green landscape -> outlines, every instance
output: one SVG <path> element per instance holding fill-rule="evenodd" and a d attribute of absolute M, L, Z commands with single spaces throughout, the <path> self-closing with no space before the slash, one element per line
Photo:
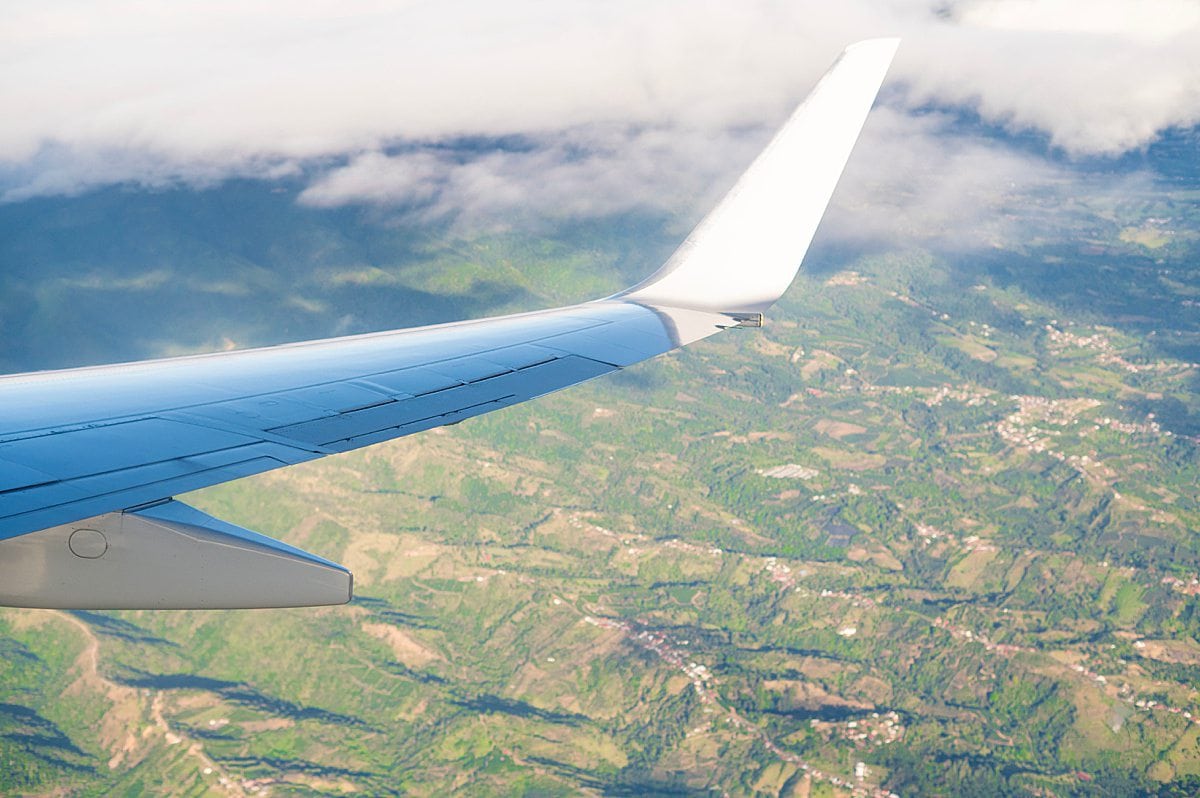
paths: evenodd
<path fill-rule="evenodd" d="M 200 509 L 344 563 L 355 572 L 356 599 L 346 607 L 240 612 L 68 612 L 0 609 L 0 792 L 25 795 L 410 795 L 1183 796 L 1200 792 L 1200 202 L 1195 174 L 1108 200 L 1014 197 L 1004 213 L 1028 235 L 969 253 L 928 245 L 820 244 L 763 329 L 738 329 L 622 373 L 480 419 L 185 496 Z M 0 210 L 7 270 L 0 302 L 1 361 L 12 371 L 417 324 L 603 296 L 656 265 L 681 237 L 675 221 L 633 215 L 533 232 L 426 231 L 332 211 L 306 211 L 249 183 L 187 199 L 184 191 L 124 196 L 118 190 Z M 50 243 L 63 226 L 83 241 L 72 261 Z M 222 223 L 225 251 L 200 244 Z"/>

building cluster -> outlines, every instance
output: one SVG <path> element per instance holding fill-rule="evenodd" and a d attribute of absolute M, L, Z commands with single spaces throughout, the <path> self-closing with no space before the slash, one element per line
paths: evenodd
<path fill-rule="evenodd" d="M 933 317 L 942 321 L 946 321 L 950 320 L 950 315 L 939 311 L 907 295 L 901 294 L 895 291 L 887 291 L 888 295 L 900 302 L 909 306 L 923 310 L 927 312 Z"/>
<path fill-rule="evenodd" d="M 1098 352 L 1097 362 L 1103 365 L 1115 367 L 1129 373 L 1175 373 L 1198 367 L 1196 363 L 1171 362 L 1160 360 L 1144 364 L 1135 364 L 1125 359 L 1115 345 L 1101 331 L 1088 335 L 1079 335 L 1061 330 L 1053 322 L 1044 326 L 1050 343 L 1050 351 L 1057 354 L 1067 349 L 1086 349 Z"/>
<path fill-rule="evenodd" d="M 1200 717 L 1188 710 L 1162 703 L 1154 699 L 1139 699 L 1133 702 L 1135 707 L 1138 709 L 1150 712 L 1158 711 L 1180 716 L 1183 719 L 1194 725 L 1200 725 Z"/>
<path fill-rule="evenodd" d="M 1091 670 L 1079 663 L 1071 665 L 1071 670 L 1084 678 L 1089 680 L 1099 685 L 1107 685 L 1108 681 L 1107 677 Z"/>
<path fill-rule="evenodd" d="M 903 738 L 905 729 L 898 714 L 894 710 L 883 713 L 872 712 L 869 717 L 863 717 L 853 720 L 836 722 L 814 719 L 810 721 L 810 727 L 828 737 L 836 737 L 854 744 L 856 748 L 875 747 L 896 742 Z"/>
<path fill-rule="evenodd" d="M 568 517 L 567 521 L 570 526 L 575 529 L 586 529 L 606 537 L 620 540 L 627 545 L 632 540 L 644 540 L 646 536 L 634 533 L 628 533 L 620 534 L 608 529 L 587 521 L 578 514 L 573 514 Z M 562 511 L 556 510 L 556 514 Z"/>
<path fill-rule="evenodd" d="M 925 524 L 917 521 L 914 525 L 918 534 L 925 545 L 929 545 L 933 542 L 943 537 L 947 537 L 947 533 L 931 525 Z"/>
<path fill-rule="evenodd" d="M 869 278 L 854 270 L 846 270 L 833 275 L 825 281 L 825 286 L 855 286 L 867 283 Z"/>
<path fill-rule="evenodd" d="M 1088 335 L 1080 335 L 1059 329 L 1056 325 L 1056 320 L 1044 326 L 1050 346 L 1051 351 L 1057 353 L 1069 349 L 1087 349 L 1105 353 L 1116 353 L 1116 348 L 1106 336 L 1099 332 Z"/>
<path fill-rule="evenodd" d="M 839 788 L 849 790 L 853 796 L 864 798 L 900 798 L 895 793 L 864 783 L 870 774 L 866 764 L 860 761 L 856 764 L 853 778 L 848 778 L 826 772 L 822 769 L 807 762 L 797 755 L 781 748 L 756 728 L 749 729 L 756 733 L 766 748 L 781 760 L 796 765 L 800 771 L 806 774 L 813 780 L 825 782 Z M 893 728 L 898 729 L 895 739 L 899 739 L 904 729 L 899 725 L 899 716 L 891 712 L 885 722 L 890 722 Z M 735 712 L 731 712 L 730 720 L 737 726 L 745 728 L 747 724 Z M 874 713 L 874 718 L 879 719 L 879 713 Z M 821 721 L 814 721 L 814 725 L 824 723 Z M 832 728 L 838 724 L 826 724 Z"/>
<path fill-rule="evenodd" d="M 764 569 L 769 575 L 771 580 L 786 588 L 794 587 L 797 577 L 805 575 L 806 572 L 795 573 L 787 564 L 779 562 L 777 557 L 772 556 L 764 558 Z"/>
<path fill-rule="evenodd" d="M 712 713 L 719 703 L 714 674 L 709 668 L 688 658 L 678 645 L 663 633 L 648 629 L 635 629 L 634 623 L 621 619 L 590 616 L 584 618 L 585 622 L 598 627 L 622 632 L 627 638 L 644 649 L 657 655 L 662 661 L 683 672 L 691 681 L 701 702 L 706 705 L 704 713 Z M 795 765 L 810 777 L 851 791 L 853 795 L 874 798 L 900 798 L 894 794 L 864 783 L 862 777 L 851 779 L 831 774 L 812 766 L 796 754 L 782 748 L 757 726 L 744 719 L 733 708 L 726 708 L 728 722 L 759 739 L 765 747 L 781 760 Z M 843 733 L 843 739 L 858 741 L 857 735 L 863 735 L 861 740 L 880 744 L 897 740 L 903 735 L 904 730 L 896 713 L 890 712 L 883 715 L 873 713 L 871 723 L 858 732 L 856 726 L 846 725 L 847 735 Z M 704 726 L 688 732 L 688 737 L 704 733 Z"/>
<path fill-rule="evenodd" d="M 993 652 L 1006 656 L 1010 656 L 1019 653 L 1030 653 L 1036 650 L 1028 647 L 996 642 L 983 634 L 949 622 L 944 617 L 938 617 L 932 622 L 935 627 L 946 631 L 955 638 L 977 643 L 983 646 L 986 651 Z"/>
<path fill-rule="evenodd" d="M 930 546 L 936 542 L 941 541 L 948 545 L 957 546 L 969 552 L 995 552 L 999 550 L 996 545 L 976 535 L 971 535 L 960 539 L 952 533 L 948 533 L 936 527 L 916 521 L 914 526 L 923 546 Z"/>
<path fill-rule="evenodd" d="M 1037 425 L 1040 423 L 1059 427 L 1078 426 L 1082 423 L 1078 415 L 1101 405 L 1097 399 L 1051 399 L 1043 397 L 1014 395 L 1010 398 L 1018 403 L 1018 410 L 997 423 L 996 430 L 1000 438 L 1011 445 L 1027 451 L 1046 454 L 1072 468 L 1083 476 L 1095 481 L 1108 482 L 1116 477 L 1116 473 L 1098 458 L 1098 452 L 1093 449 L 1086 453 L 1070 455 L 1051 447 L 1052 438 L 1062 435 L 1062 429 L 1050 429 Z M 1139 432 L 1154 433 L 1159 431 L 1157 423 L 1152 420 L 1140 425 L 1128 424 L 1106 417 L 1079 431 L 1079 437 L 1083 438 L 1103 427 L 1129 433 Z"/>
<path fill-rule="evenodd" d="M 794 592 L 807 597 L 817 596 L 823 599 L 840 599 L 849 601 L 853 607 L 875 608 L 880 602 L 876 599 L 871 597 L 842 590 L 823 589 L 817 592 L 797 587 Z"/>
<path fill-rule="evenodd" d="M 1171 436 L 1170 431 L 1164 431 L 1151 413 L 1144 422 L 1125 422 L 1109 417 L 1100 418 L 1093 427 L 1093 431 L 1103 427 L 1126 434 L 1159 435 Z"/>
<path fill-rule="evenodd" d="M 1170 576 L 1164 576 L 1161 580 L 1161 584 L 1169 586 L 1175 591 L 1190 596 L 1200 595 L 1200 579 L 1194 576 L 1189 578 L 1181 578 Z"/>
<path fill-rule="evenodd" d="M 715 679 L 710 669 L 706 666 L 690 660 L 681 649 L 680 644 L 676 644 L 664 633 L 648 629 L 636 630 L 631 622 L 622 619 L 600 618 L 588 615 L 584 617 L 585 622 L 598 627 L 620 631 L 635 644 L 659 657 L 665 663 L 681 671 L 688 677 L 702 702 L 711 704 L 715 699 Z"/>
<path fill-rule="evenodd" d="M 698 545 L 681 540 L 677 538 L 671 538 L 662 543 L 664 547 L 693 554 L 708 556 L 712 557 L 721 555 L 724 553 L 721 548 L 713 546 L 704 546 Z"/>
<path fill-rule="evenodd" d="M 948 400 L 956 401 L 969 406 L 995 405 L 996 401 L 989 397 L 988 393 L 980 389 L 968 389 L 960 387 L 956 388 L 944 385 L 934 390 L 932 394 L 925 399 L 925 403 L 931 407 L 937 406 Z"/>
<path fill-rule="evenodd" d="M 1012 395 L 1008 398 L 1018 404 L 1018 410 L 1006 419 L 1011 423 L 1020 427 L 1041 422 L 1057 426 L 1067 426 L 1079 423 L 1078 418 L 1081 413 L 1099 406 L 1101 401 L 1089 398 L 1053 399 L 1045 397 L 1028 395 Z"/>
<path fill-rule="evenodd" d="M 780 479 L 794 479 L 809 480 L 819 475 L 819 471 L 809 467 L 790 463 L 759 471 L 760 475 L 771 478 Z"/>

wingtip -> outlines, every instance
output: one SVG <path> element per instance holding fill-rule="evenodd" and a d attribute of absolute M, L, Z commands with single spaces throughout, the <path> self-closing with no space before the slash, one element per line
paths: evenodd
<path fill-rule="evenodd" d="M 877 50 L 881 52 L 890 50 L 893 54 L 901 43 L 901 38 L 897 36 L 891 37 L 880 37 L 858 41 L 846 47 L 844 52 L 849 52 L 864 49 Z"/>
<path fill-rule="evenodd" d="M 730 313 L 761 313 L 777 300 L 792 283 L 889 68 L 900 39 L 894 37 L 865 40 L 849 46 L 720 203 L 701 222 L 662 268 L 634 287 L 612 298 L 655 306 Z"/>
<path fill-rule="evenodd" d="M 838 60 L 853 60 L 863 62 L 873 62 L 879 65 L 885 72 L 891 64 L 902 40 L 898 37 L 881 37 L 872 39 L 863 40 L 850 45 L 845 48 Z"/>

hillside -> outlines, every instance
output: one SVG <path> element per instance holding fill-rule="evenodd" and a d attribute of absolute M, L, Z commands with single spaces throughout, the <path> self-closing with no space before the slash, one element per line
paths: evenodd
<path fill-rule="evenodd" d="M 1197 192 L 1186 177 L 1175 190 L 1040 218 L 1042 236 L 980 253 L 821 247 L 763 330 L 737 330 L 614 377 L 467 423 L 187 496 L 199 508 L 343 562 L 355 571 L 358 598 L 346 608 L 240 612 L 0 613 L 0 791 L 19 794 L 124 795 L 632 794 L 1185 795 L 1200 786 L 1200 544 L 1200 338 Z M 39 214 L 30 232 L 5 243 L 5 363 L 19 369 L 419 323 L 604 294 L 659 260 L 677 236 L 663 220 L 624 218 L 569 229 L 459 237 L 453 230 L 414 231 L 345 215 L 308 217 L 250 186 L 191 201 L 260 211 L 279 250 L 203 254 L 205 216 L 183 198 L 83 197 Z M 200 232 L 180 238 L 181 221 L 147 223 L 144 248 L 95 255 L 116 208 L 172 207 Z M 38 235 L 72 217 L 83 255 L 55 271 L 38 271 L 55 253 Z M 232 237 L 249 242 L 256 222 Z"/>

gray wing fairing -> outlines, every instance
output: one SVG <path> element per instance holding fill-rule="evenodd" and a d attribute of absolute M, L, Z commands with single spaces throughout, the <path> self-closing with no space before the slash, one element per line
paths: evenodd
<path fill-rule="evenodd" d="M 351 575 L 342 567 L 170 500 L 178 494 L 464 420 L 618 370 L 734 326 L 752 326 L 791 283 L 896 49 L 896 40 L 871 40 L 848 49 L 733 189 L 660 270 L 631 290 L 602 300 L 546 311 L 267 348 L 136 363 L 0 377 L 0 604 L 73 608 L 170 608 L 296 606 L 345 602 L 350 599 Z"/>
<path fill-rule="evenodd" d="M 353 577 L 346 568 L 283 543 L 217 519 L 175 500 L 138 510 L 112 513 L 6 540 L 0 562 L 0 585 L 5 596 L 20 596 L 23 606 L 80 609 L 221 609 L 329 605 L 350 601 Z"/>

